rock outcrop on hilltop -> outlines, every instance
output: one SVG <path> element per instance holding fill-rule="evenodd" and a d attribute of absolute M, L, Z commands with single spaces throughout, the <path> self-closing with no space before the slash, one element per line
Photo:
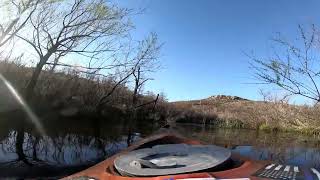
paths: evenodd
<path fill-rule="evenodd" d="M 216 96 L 211 96 L 207 99 L 210 100 L 237 100 L 242 101 L 240 100 L 245 101 L 250 101 L 247 99 L 236 96 L 221 95 L 214 95 Z"/>

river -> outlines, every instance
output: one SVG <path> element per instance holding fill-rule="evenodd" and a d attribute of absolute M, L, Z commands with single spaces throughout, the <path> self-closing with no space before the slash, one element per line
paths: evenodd
<path fill-rule="evenodd" d="M 101 120 L 73 119 L 43 121 L 42 124 L 46 131 L 45 135 L 39 133 L 31 124 L 23 123 L 19 120 L 8 119 L 0 117 L 0 178 L 7 177 L 23 178 L 46 177 L 57 178 L 65 176 L 86 168 L 101 161 L 107 157 L 127 147 L 128 143 L 128 129 L 123 121 L 114 121 L 106 119 Z M 205 127 L 191 124 L 179 124 L 174 127 L 178 132 L 188 137 L 200 140 L 206 143 L 219 145 L 229 148 L 233 151 L 254 159 L 263 160 L 269 159 L 278 162 L 296 165 L 304 165 L 320 167 L 320 139 L 316 137 L 303 135 L 292 133 L 274 133 L 260 132 L 249 130 L 219 129 L 209 126 Z M 141 123 L 136 127 L 136 132 L 131 138 L 130 143 L 149 135 L 158 128 L 155 124 Z"/>

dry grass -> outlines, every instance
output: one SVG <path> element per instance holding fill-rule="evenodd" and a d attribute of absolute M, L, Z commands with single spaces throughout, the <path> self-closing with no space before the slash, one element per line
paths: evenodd
<path fill-rule="evenodd" d="M 203 118 L 210 117 L 216 117 L 215 119 L 211 119 L 209 123 L 225 127 L 232 127 L 264 130 L 281 131 L 297 131 L 307 133 L 316 134 L 320 134 L 320 107 L 299 106 L 286 104 L 287 103 L 259 102 L 244 100 L 216 99 L 208 99 L 193 101 L 177 102 L 173 103 L 178 110 L 185 112 L 195 112 L 203 116 L 197 119 L 197 123 L 203 123 Z M 180 116 L 180 121 L 188 122 L 185 118 Z"/>
<path fill-rule="evenodd" d="M 33 109 L 37 110 L 45 106 L 48 107 L 48 111 L 56 109 L 60 109 L 67 108 L 71 106 L 79 108 L 83 114 L 94 114 L 96 106 L 100 98 L 110 91 L 116 83 L 116 79 L 94 76 L 87 77 L 71 69 L 65 69 L 59 72 L 51 73 L 48 71 L 43 71 L 41 74 L 35 89 L 35 95 L 29 104 L 34 105 Z M 27 84 L 32 74 L 32 69 L 18 62 L 0 61 L 0 72 L 23 96 Z M 108 99 L 108 103 L 105 104 L 104 108 L 106 115 L 114 115 L 114 112 L 125 114 L 127 109 L 132 101 L 132 92 L 125 84 L 121 84 Z M 153 118 L 153 120 L 162 118 L 162 113 L 166 113 L 165 109 L 166 103 L 162 96 L 160 97 L 155 110 L 153 109 L 153 105 L 146 106 L 138 110 L 138 113 L 147 118 Z M 140 95 L 139 102 L 140 105 L 155 99 L 155 95 L 151 93 L 144 95 Z"/>

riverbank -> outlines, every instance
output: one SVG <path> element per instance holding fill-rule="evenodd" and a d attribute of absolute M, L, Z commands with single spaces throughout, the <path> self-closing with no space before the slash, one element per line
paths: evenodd
<path fill-rule="evenodd" d="M 175 107 L 180 110 L 180 116 L 176 121 L 180 123 L 184 123 L 209 124 L 217 126 L 215 127 L 234 128 L 239 128 L 269 131 L 294 131 L 307 134 L 320 135 L 320 107 L 316 106 L 303 106 L 291 105 L 287 103 L 274 102 L 252 101 L 238 97 L 226 96 L 214 96 L 209 98 L 200 100 L 186 101 L 176 102 L 172 103 Z"/>
<path fill-rule="evenodd" d="M 117 84 L 117 79 L 95 76 L 87 76 L 76 71 L 71 68 L 61 70 L 56 72 L 52 72 L 44 70 L 40 76 L 34 91 L 34 95 L 30 98 L 24 97 L 26 84 L 28 83 L 31 77 L 33 69 L 25 65 L 18 62 L 6 61 L 0 61 L 0 73 L 6 80 L 0 80 L 0 111 L 1 117 L 9 116 L 18 112 L 24 111 L 24 107 L 21 106 L 15 94 L 29 101 L 25 102 L 40 119 L 53 119 L 54 122 L 64 118 L 72 119 L 86 118 L 87 119 L 103 119 L 107 121 L 120 120 L 130 121 L 132 118 L 133 92 L 125 82 Z M 140 120 L 160 123 L 164 121 L 166 115 L 167 103 L 163 97 L 149 92 L 137 95 L 135 104 L 139 106 L 135 108 L 135 118 Z M 14 93 L 11 88 L 7 87 L 7 81 L 14 87 Z M 104 103 L 100 106 L 99 101 L 104 98 Z"/>
<path fill-rule="evenodd" d="M 302 106 L 292 105 L 281 102 L 272 102 L 254 101 L 232 96 L 213 96 L 206 99 L 189 101 L 183 101 L 170 103 L 166 101 L 165 97 L 156 95 L 149 92 L 147 93 L 138 95 L 139 99 L 137 103 L 142 106 L 136 109 L 135 125 L 147 122 L 157 124 L 159 127 L 171 122 L 186 123 L 194 123 L 204 125 L 209 124 L 223 128 L 249 129 L 267 131 L 294 131 L 307 134 L 320 135 L 320 106 Z M 132 106 L 133 92 L 126 83 L 119 84 L 113 92 L 108 97 L 108 101 L 102 106 L 101 111 L 97 112 L 97 104 L 100 98 L 111 92 L 116 85 L 116 79 L 98 77 L 84 76 L 71 69 L 67 69 L 57 72 L 43 71 L 37 84 L 34 95 L 27 103 L 40 119 L 51 119 L 56 122 L 62 119 L 81 119 L 85 118 L 89 121 L 96 119 L 101 119 L 111 122 L 119 120 L 129 122 L 133 119 L 131 108 Z M 0 72 L 12 86 L 16 89 L 17 93 L 23 97 L 25 87 L 31 76 L 33 69 L 17 62 L 0 61 Z M 17 111 L 23 111 L 23 109 L 6 86 L 4 82 L 0 80 L 0 117 L 10 116 Z"/>

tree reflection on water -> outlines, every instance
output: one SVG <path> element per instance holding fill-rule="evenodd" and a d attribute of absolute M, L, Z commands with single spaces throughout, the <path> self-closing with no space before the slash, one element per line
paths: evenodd
<path fill-rule="evenodd" d="M 96 137 L 71 134 L 67 134 L 63 136 L 53 137 L 45 136 L 47 137 L 37 137 L 25 132 L 11 131 L 6 138 L 1 141 L 0 146 L 0 170 L 2 175 L 6 174 L 10 176 L 10 174 L 19 176 L 20 172 L 22 173 L 28 169 L 46 169 L 53 168 L 57 170 L 64 168 L 73 168 L 77 170 L 81 166 L 88 166 L 100 161 L 106 157 L 111 155 L 121 149 L 126 148 L 126 140 L 120 137 L 115 139 L 109 139 L 107 140 Z M 9 171 L 5 169 L 12 169 L 13 173 Z M 24 136 L 24 140 L 20 138 Z M 16 168 L 13 171 L 12 167 Z M 20 134 L 24 133 L 24 135 Z"/>
<path fill-rule="evenodd" d="M 15 124 L 10 121 L 4 122 L 4 119 L 1 123 L 6 124 L 0 130 L 0 177 L 62 177 L 86 168 L 101 161 L 106 158 L 127 147 L 127 129 L 123 123 L 119 122 L 115 123 L 101 120 L 94 119 L 89 121 L 75 120 L 69 120 L 59 123 L 54 123 L 48 122 L 44 123 L 48 133 L 45 137 L 38 134 L 32 127 L 20 122 Z M 130 136 L 134 141 L 138 139 L 138 136 Z M 21 128 L 21 124 L 27 125 Z"/>

